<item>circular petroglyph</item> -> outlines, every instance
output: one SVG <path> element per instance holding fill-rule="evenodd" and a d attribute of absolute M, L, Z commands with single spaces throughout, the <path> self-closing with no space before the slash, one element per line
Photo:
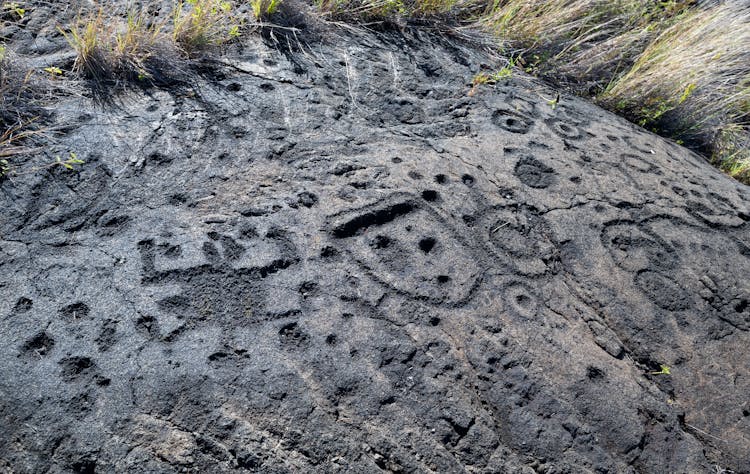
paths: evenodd
<path fill-rule="evenodd" d="M 506 286 L 503 293 L 505 302 L 507 303 L 507 308 L 514 314 L 527 319 L 533 319 L 538 315 L 539 309 L 539 299 L 535 291 L 529 286 L 522 282 L 512 282 Z"/>
<path fill-rule="evenodd" d="M 513 206 L 495 209 L 487 213 L 484 226 L 486 237 L 494 253 L 504 261 L 508 261 L 520 273 L 528 276 L 544 274 L 556 270 L 559 259 L 559 251 L 551 230 L 543 218 L 535 214 L 534 209 Z"/>
<path fill-rule="evenodd" d="M 348 211 L 336 216 L 330 232 L 335 241 L 346 249 L 363 268 L 378 282 L 418 299 L 425 299 L 433 303 L 454 303 L 465 301 L 475 288 L 481 268 L 464 238 L 455 231 L 428 203 L 437 199 L 426 199 L 404 193 L 399 193 L 362 208 Z"/>
<path fill-rule="evenodd" d="M 584 134 L 578 126 L 570 122 L 559 119 L 551 119 L 544 121 L 547 125 L 554 133 L 563 138 L 571 140 L 580 140 L 584 138 Z"/>
<path fill-rule="evenodd" d="M 523 134 L 528 133 L 533 125 L 533 120 L 522 114 L 514 111 L 506 110 L 496 110 L 492 116 L 492 122 L 497 126 L 512 133 Z"/>
<path fill-rule="evenodd" d="M 670 270 L 676 268 L 679 263 L 679 256 L 676 250 L 664 240 L 633 222 L 623 222 L 617 221 L 606 225 L 602 233 L 602 242 L 618 266 L 626 270 L 635 272 L 651 268 L 662 270 Z"/>
<path fill-rule="evenodd" d="M 488 238 L 495 248 L 506 254 L 525 257 L 532 256 L 546 256 L 548 248 L 553 245 L 550 241 L 548 236 L 549 232 L 541 218 L 533 215 L 523 208 L 502 208 L 493 212 L 493 223 L 488 230 Z"/>
<path fill-rule="evenodd" d="M 653 303 L 664 309 L 672 311 L 676 311 L 688 309 L 691 305 L 687 292 L 676 283 L 671 277 L 652 271 L 642 271 L 636 275 L 635 282 L 639 289 L 645 293 Z"/>

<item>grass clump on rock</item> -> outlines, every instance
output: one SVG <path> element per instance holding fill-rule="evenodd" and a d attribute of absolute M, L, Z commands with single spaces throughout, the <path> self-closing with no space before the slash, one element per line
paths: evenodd
<path fill-rule="evenodd" d="M 96 86 L 108 86 L 131 83 L 146 85 L 167 85 L 180 82 L 185 75 L 184 61 L 200 52 L 229 41 L 239 35 L 240 21 L 234 14 L 231 2 L 216 0 L 188 0 L 174 5 L 169 19 L 160 20 L 148 9 L 128 13 L 125 18 L 116 14 L 105 14 L 101 9 L 92 14 L 81 16 L 70 26 L 61 30 L 71 46 L 78 54 L 73 68 Z"/>
<path fill-rule="evenodd" d="M 174 8 L 173 31 L 173 39 L 186 53 L 190 54 L 207 48 L 225 43 L 240 35 L 240 29 L 241 19 L 234 14 L 234 7 L 231 2 L 222 0 L 187 0 L 187 2 L 179 2 Z"/>
<path fill-rule="evenodd" d="M 140 10 L 124 15 L 114 12 L 105 14 L 102 9 L 87 15 L 80 15 L 72 25 L 60 29 L 77 55 L 74 67 L 75 72 L 90 80 L 95 89 L 103 91 L 112 86 L 133 83 L 144 85 L 168 85 L 182 82 L 187 73 L 185 62 L 240 37 L 244 24 L 268 18 L 278 10 L 281 0 L 251 0 L 241 3 L 222 0 L 186 0 L 174 3 L 171 9 L 161 9 L 155 4 L 148 4 Z M 166 13 L 161 20 L 156 12 Z"/>
<path fill-rule="evenodd" d="M 77 55 L 73 69 L 92 82 L 98 88 L 135 82 L 143 84 L 170 84 L 179 70 L 179 54 L 165 32 L 164 22 L 156 22 L 143 11 L 129 14 L 125 19 L 107 16 L 100 10 L 94 14 L 84 17 L 80 17 L 67 29 L 61 29 L 72 48 L 76 51 Z"/>

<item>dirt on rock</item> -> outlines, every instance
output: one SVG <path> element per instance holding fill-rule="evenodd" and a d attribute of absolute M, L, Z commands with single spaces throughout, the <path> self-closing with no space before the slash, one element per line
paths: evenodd
<path fill-rule="evenodd" d="M 564 96 L 555 108 L 547 102 L 557 91 L 519 74 L 469 95 L 473 76 L 499 63 L 497 58 L 466 41 L 424 29 L 374 31 L 318 23 L 313 35 L 299 19 L 297 36 L 266 35 L 226 50 L 179 90 L 157 89 L 122 93 L 106 108 L 75 94 L 59 101 L 53 120 L 66 126 L 49 150 L 28 164 L 72 151 L 85 162 L 76 173 L 57 168 L 0 182 L 0 470 L 10 472 L 265 472 L 705 473 L 750 471 L 750 189 L 722 175 L 700 157 L 575 97 Z"/>

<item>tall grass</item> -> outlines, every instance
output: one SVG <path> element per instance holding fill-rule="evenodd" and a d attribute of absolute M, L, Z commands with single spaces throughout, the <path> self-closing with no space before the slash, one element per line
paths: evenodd
<path fill-rule="evenodd" d="M 316 6 L 325 13 L 335 17 L 352 18 L 376 21 L 388 20 L 398 18 L 410 18 L 449 17 L 455 18 L 466 17 L 470 14 L 485 9 L 485 1 L 471 0 L 315 0 Z"/>
<path fill-rule="evenodd" d="M 514 48 L 523 51 L 528 70 L 597 100 L 601 104 L 648 128 L 697 148 L 728 173 L 746 182 L 750 181 L 750 5 L 730 2 L 623 0 L 497 0 L 481 22 L 487 29 L 510 41 Z"/>
<path fill-rule="evenodd" d="M 678 22 L 666 29 L 640 54 L 632 67 L 615 81 L 611 87 L 600 95 L 600 101 L 637 119 L 641 124 L 654 126 L 685 141 L 704 145 L 715 161 L 731 174 L 750 181 L 750 5 L 732 7 L 727 4 L 706 10 L 693 10 L 683 15 Z"/>

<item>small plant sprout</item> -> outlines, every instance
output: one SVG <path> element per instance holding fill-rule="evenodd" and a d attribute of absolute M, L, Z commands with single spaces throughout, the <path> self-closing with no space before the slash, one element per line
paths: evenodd
<path fill-rule="evenodd" d="M 671 370 L 669 366 L 662 364 L 660 366 L 660 370 L 658 371 L 654 371 L 648 373 L 651 375 L 671 375 Z"/>
<path fill-rule="evenodd" d="M 57 167 L 61 167 L 71 171 L 76 170 L 75 166 L 86 163 L 83 160 L 79 159 L 74 152 L 69 152 L 68 158 L 63 160 L 60 156 L 56 156 L 52 162 L 39 166 L 28 168 L 24 170 L 19 170 L 17 166 L 12 165 L 7 159 L 0 159 L 0 179 L 11 175 L 15 176 L 35 173 L 41 171 Z"/>
<path fill-rule="evenodd" d="M 547 105 L 549 105 L 553 111 L 554 110 L 555 110 L 559 103 L 561 98 L 561 93 L 557 92 L 554 98 L 550 99 L 538 93 L 537 94 L 540 98 L 546 101 Z"/>
<path fill-rule="evenodd" d="M 0 159 L 0 178 L 4 177 L 9 173 L 11 169 L 8 160 L 4 159 Z"/>
<path fill-rule="evenodd" d="M 74 165 L 84 164 L 84 161 L 77 158 L 77 155 L 73 152 L 69 152 L 69 159 L 63 160 L 58 155 L 56 158 L 56 162 L 51 165 L 60 165 L 69 170 L 75 170 Z"/>
<path fill-rule="evenodd" d="M 472 82 L 472 88 L 468 95 L 473 96 L 476 92 L 476 88 L 481 85 L 488 85 L 495 84 L 502 80 L 512 77 L 513 70 L 519 58 L 515 58 L 511 57 L 506 66 L 492 73 L 487 73 L 483 72 L 476 75 Z"/>
<path fill-rule="evenodd" d="M 557 92 L 555 98 L 551 100 L 546 99 L 544 100 L 547 100 L 547 104 L 551 107 L 552 110 L 555 110 L 560 101 L 561 96 L 559 92 Z"/>
<path fill-rule="evenodd" d="M 697 86 L 695 83 L 690 83 L 685 89 L 682 94 L 679 100 L 679 104 L 683 103 L 692 95 L 695 90 Z"/>
<path fill-rule="evenodd" d="M 46 67 L 42 70 L 53 76 L 59 76 L 63 74 L 63 72 L 59 67 L 51 66 L 50 67 Z"/>
<path fill-rule="evenodd" d="M 5 2 L 2 6 L 3 12 L 7 12 L 12 14 L 16 16 L 19 20 L 23 19 L 26 13 L 26 9 L 20 3 L 16 2 Z"/>

